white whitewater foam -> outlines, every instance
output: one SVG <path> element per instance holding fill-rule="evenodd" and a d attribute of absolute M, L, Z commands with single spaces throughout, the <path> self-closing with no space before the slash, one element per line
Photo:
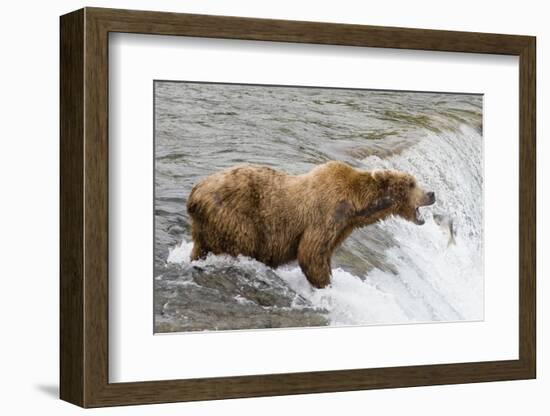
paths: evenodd
<path fill-rule="evenodd" d="M 368 282 L 354 275 L 339 268 L 333 270 L 332 282 L 330 286 L 324 289 L 313 289 L 298 266 L 289 266 L 279 268 L 275 271 L 289 286 L 293 290 L 315 306 L 329 311 L 329 316 L 333 325 L 347 325 L 406 322 L 411 320 L 403 312 L 392 294 L 383 292 Z M 210 254 L 207 258 L 196 262 L 197 266 L 206 265 L 220 266 L 237 265 L 243 268 L 253 268 L 259 275 L 263 275 L 267 266 L 253 259 L 242 256 L 235 258 L 224 255 L 217 256 Z M 193 243 L 184 241 L 169 251 L 168 262 L 180 264 L 190 264 L 190 255 Z M 241 302 L 245 299 L 236 299 Z"/>
<path fill-rule="evenodd" d="M 173 248 L 169 250 L 169 253 L 167 259 L 167 263 L 177 263 L 179 264 L 184 263 L 188 263 L 190 260 L 190 255 L 193 247 L 193 243 L 191 242 L 182 241 L 180 245 Z"/>

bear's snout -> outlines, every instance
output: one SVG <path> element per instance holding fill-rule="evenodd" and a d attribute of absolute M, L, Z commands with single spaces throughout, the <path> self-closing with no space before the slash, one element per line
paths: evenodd
<path fill-rule="evenodd" d="M 427 205 L 431 205 L 435 203 L 435 193 L 432 191 L 426 193 L 427 199 Z"/>

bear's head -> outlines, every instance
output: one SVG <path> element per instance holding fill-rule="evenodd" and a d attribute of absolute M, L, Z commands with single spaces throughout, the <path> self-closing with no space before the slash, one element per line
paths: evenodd
<path fill-rule="evenodd" d="M 431 191 L 426 191 L 419 186 L 414 176 L 407 173 L 393 170 L 379 170 L 381 171 L 365 172 L 363 177 L 366 200 L 370 202 L 358 213 L 363 216 L 368 223 L 374 218 L 380 219 L 392 214 L 401 217 L 418 225 L 422 225 L 425 222 L 421 216 L 419 210 L 420 207 L 431 205 L 435 203 L 435 194 Z"/>

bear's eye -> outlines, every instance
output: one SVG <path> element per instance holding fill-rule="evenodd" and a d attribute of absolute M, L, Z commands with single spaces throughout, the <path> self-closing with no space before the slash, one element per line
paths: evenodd
<path fill-rule="evenodd" d="M 415 184 L 412 180 L 409 184 L 409 188 L 411 189 L 415 187 Z"/>

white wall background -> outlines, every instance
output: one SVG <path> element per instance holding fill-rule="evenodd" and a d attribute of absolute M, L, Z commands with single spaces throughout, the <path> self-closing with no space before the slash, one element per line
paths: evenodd
<path fill-rule="evenodd" d="M 351 0 L 311 1 L 281 0 L 266 2 L 247 0 L 230 0 L 223 2 L 213 0 L 173 1 L 166 0 L 82 1 L 54 0 L 47 2 L 4 2 L 0 18 L 1 43 L 0 84 L 0 187 L 2 198 L 0 205 L 0 275 L 3 284 L 0 290 L 1 341 L 0 346 L 0 409 L 2 414 L 78 414 L 83 410 L 58 400 L 58 162 L 59 15 L 84 6 L 95 6 L 288 19 L 536 35 L 538 39 L 538 201 L 538 301 L 539 359 L 537 380 L 330 394 L 324 394 L 120 408 L 87 411 L 88 414 L 223 415 L 235 413 L 271 415 L 288 414 L 314 414 L 318 415 L 379 413 L 390 414 L 455 415 L 491 413 L 500 415 L 517 414 L 542 415 L 549 411 L 550 364 L 545 355 L 547 333 L 542 330 L 547 318 L 544 302 L 550 298 L 543 276 L 543 244 L 550 236 L 549 222 L 543 221 L 542 212 L 548 208 L 547 194 L 542 192 L 549 170 L 541 165 L 550 162 L 550 146 L 543 141 L 544 103 L 550 101 L 550 92 L 545 75 L 550 69 L 544 66 L 550 51 L 550 29 L 545 2 L 532 0 L 516 1 L 472 1 L 448 2 L 419 0 L 413 1 L 360 2 Z"/>

